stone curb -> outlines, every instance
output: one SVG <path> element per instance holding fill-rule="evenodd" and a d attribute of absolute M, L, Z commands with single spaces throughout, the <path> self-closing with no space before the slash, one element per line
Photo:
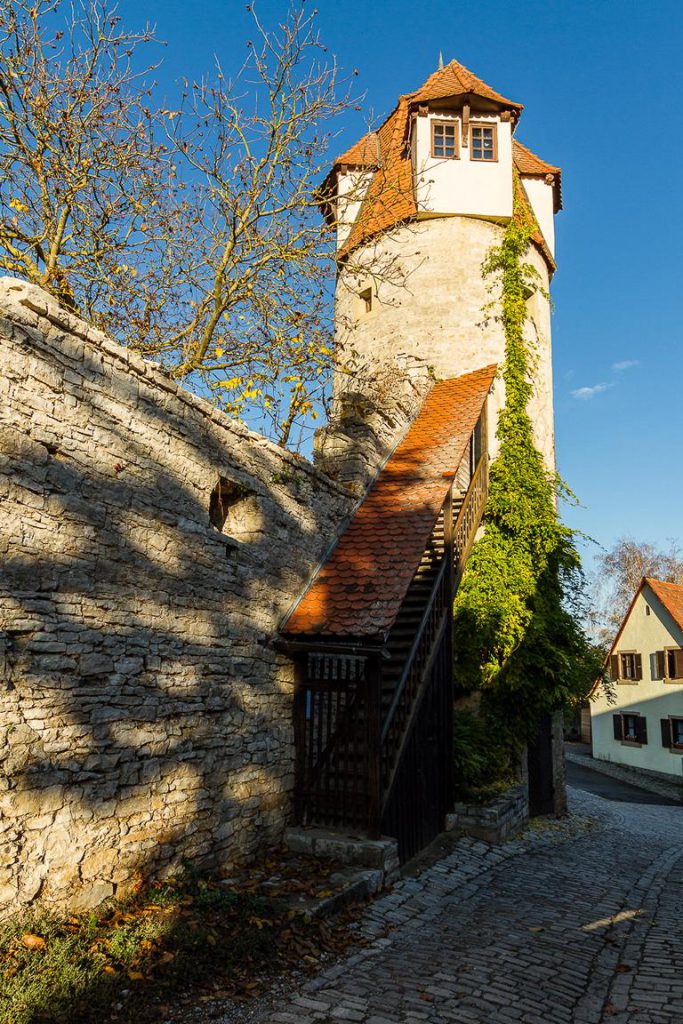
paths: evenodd
<path fill-rule="evenodd" d="M 568 762 L 585 767 L 660 796 L 666 797 L 683 803 L 683 784 L 669 783 L 652 778 L 635 768 L 617 765 L 571 750 L 565 749 L 565 758 Z"/>

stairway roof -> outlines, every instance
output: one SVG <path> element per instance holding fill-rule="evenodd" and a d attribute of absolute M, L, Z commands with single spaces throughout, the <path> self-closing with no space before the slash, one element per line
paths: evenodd
<path fill-rule="evenodd" d="M 314 635 L 340 639 L 383 640 L 392 627 L 433 528 L 497 373 L 495 364 L 462 376 L 436 383 L 425 400 L 419 414 L 371 486 L 343 534 L 302 597 L 284 622 L 281 631 L 285 637 Z"/>

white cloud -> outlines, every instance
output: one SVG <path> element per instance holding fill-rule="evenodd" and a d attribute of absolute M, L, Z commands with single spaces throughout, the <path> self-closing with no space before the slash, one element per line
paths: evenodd
<path fill-rule="evenodd" d="M 640 360 L 624 360 L 612 364 L 612 370 L 618 372 L 625 371 L 636 367 L 640 365 Z"/>
<path fill-rule="evenodd" d="M 597 395 L 615 386 L 609 383 L 603 382 L 595 385 L 582 387 L 571 391 L 571 395 L 576 399 L 583 400 L 588 400 L 593 398 Z"/>

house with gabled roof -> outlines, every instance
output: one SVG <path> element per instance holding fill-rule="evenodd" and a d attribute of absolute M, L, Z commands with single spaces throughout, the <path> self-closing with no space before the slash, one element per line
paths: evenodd
<path fill-rule="evenodd" d="M 551 468 L 554 462 L 549 286 L 555 268 L 553 216 L 561 207 L 561 171 L 526 148 L 514 136 L 523 109 L 453 60 L 413 92 L 403 95 L 378 129 L 364 136 L 335 161 L 320 191 L 322 210 L 337 236 L 336 326 L 338 367 L 334 377 L 332 416 L 316 440 L 316 464 L 359 494 L 357 510 L 281 626 L 281 646 L 297 661 L 296 730 L 296 818 L 301 824 L 398 837 L 401 858 L 411 856 L 441 830 L 452 801 L 452 611 L 454 595 L 472 545 L 483 523 L 489 466 L 496 453 L 496 422 L 505 399 L 498 368 L 504 360 L 505 340 L 501 323 L 487 308 L 493 298 L 481 266 L 512 218 L 523 218 L 532 230 L 528 260 L 536 274 L 527 298 L 529 339 L 536 357 L 531 413 L 536 442 Z M 400 266 L 401 280 L 383 270 Z"/>
<path fill-rule="evenodd" d="M 608 670 L 612 685 L 609 690 L 596 686 L 590 701 L 593 756 L 598 759 L 683 779 L 683 584 L 662 581 L 647 577 L 641 581 L 608 654 Z"/>

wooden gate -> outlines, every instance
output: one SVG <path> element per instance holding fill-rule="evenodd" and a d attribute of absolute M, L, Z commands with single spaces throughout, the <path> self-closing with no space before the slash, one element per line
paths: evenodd
<path fill-rule="evenodd" d="M 403 751 L 384 809 L 382 820 L 382 832 L 398 839 L 400 861 L 404 862 L 417 854 L 443 830 L 445 817 L 451 807 L 453 798 L 452 753 L 452 669 L 448 629 L 444 629 L 422 698 L 415 712 L 414 723 Z"/>

